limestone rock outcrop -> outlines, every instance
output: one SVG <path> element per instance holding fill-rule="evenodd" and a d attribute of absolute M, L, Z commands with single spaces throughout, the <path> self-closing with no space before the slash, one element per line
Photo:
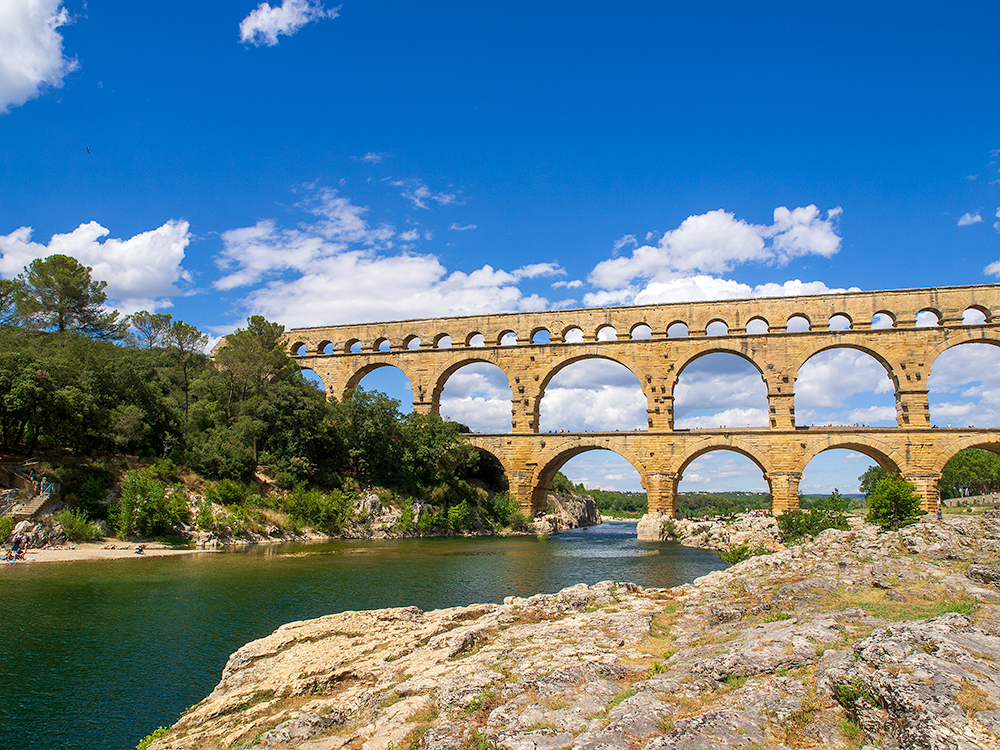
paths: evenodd
<path fill-rule="evenodd" d="M 597 525 L 602 522 L 601 515 L 594 498 L 586 495 L 555 493 L 550 493 L 546 515 L 534 521 L 531 529 L 534 534 L 549 534 L 572 529 Z"/>
<path fill-rule="evenodd" d="M 428 612 L 407 608 L 342 613 L 287 625 L 233 653 L 212 695 L 192 708 L 151 748 L 244 748 L 465 750 L 486 747 L 508 750 L 709 750 L 807 747 L 858 748 L 870 743 L 894 750 L 1000 748 L 1000 590 L 991 574 L 1000 560 L 1000 520 L 946 517 L 887 534 L 868 526 L 846 532 L 829 530 L 803 545 L 748 560 L 675 589 L 659 590 L 612 582 L 571 587 L 554 594 Z"/>

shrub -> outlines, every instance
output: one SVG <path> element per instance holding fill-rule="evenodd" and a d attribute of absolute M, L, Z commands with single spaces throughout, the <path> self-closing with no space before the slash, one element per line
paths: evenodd
<path fill-rule="evenodd" d="M 844 513 L 849 502 L 835 489 L 828 499 L 823 500 L 815 507 L 806 511 L 799 510 L 787 511 L 776 517 L 777 522 L 783 541 L 787 544 L 802 538 L 814 536 L 827 529 L 847 530 L 849 525 Z"/>
<path fill-rule="evenodd" d="M 2 516 L 0 519 L 0 542 L 5 542 L 11 535 L 14 524 L 12 516 Z"/>
<path fill-rule="evenodd" d="M 180 473 L 178 468 L 170 458 L 164 458 L 156 461 L 149 467 L 146 470 L 149 476 L 166 484 L 172 484 L 178 482 L 180 478 Z"/>
<path fill-rule="evenodd" d="M 128 471 L 122 484 L 119 497 L 113 505 L 109 515 L 118 536 L 122 538 L 134 533 L 146 536 L 164 533 L 177 524 L 187 520 L 189 514 L 186 503 L 181 495 L 177 495 L 167 498 L 165 484 L 140 471 Z"/>
<path fill-rule="evenodd" d="M 223 479 L 216 483 L 206 488 L 206 497 L 210 500 L 226 506 L 241 504 L 246 500 L 248 492 L 242 485 L 228 479 Z"/>
<path fill-rule="evenodd" d="M 397 531 L 401 533 L 405 533 L 410 530 L 414 523 L 415 514 L 412 500 L 406 498 L 401 505 L 401 515 L 397 525 Z"/>
<path fill-rule="evenodd" d="M 471 519 L 471 513 L 468 503 L 464 499 L 459 503 L 449 508 L 447 516 L 448 520 L 448 526 L 455 531 L 461 531 L 469 526 Z"/>
<path fill-rule="evenodd" d="M 897 474 L 888 474 L 877 483 L 868 497 L 869 506 L 868 521 L 880 525 L 883 530 L 896 529 L 917 522 L 917 516 L 927 513 L 920 508 L 920 498 L 917 494 L 915 486 Z"/>
<path fill-rule="evenodd" d="M 107 492 L 106 483 L 97 477 L 91 477 L 82 484 L 75 504 L 77 509 L 90 519 L 106 518 L 108 513 L 108 507 L 104 502 Z"/>
<path fill-rule="evenodd" d="M 67 538 L 73 541 L 88 541 L 102 538 L 101 530 L 98 525 L 89 521 L 86 514 L 77 510 L 63 509 L 56 514 L 56 518 Z"/>
<path fill-rule="evenodd" d="M 317 490 L 306 490 L 304 483 L 300 483 L 289 495 L 279 501 L 279 509 L 293 519 L 306 526 L 332 534 L 338 533 L 343 527 L 352 506 L 352 497 L 339 490 L 334 490 L 329 493 L 324 493 Z"/>
<path fill-rule="evenodd" d="M 763 545 L 756 545 L 752 547 L 748 541 L 724 550 L 716 550 L 721 560 L 727 564 L 734 565 L 750 557 L 770 554 L 770 551 Z"/>

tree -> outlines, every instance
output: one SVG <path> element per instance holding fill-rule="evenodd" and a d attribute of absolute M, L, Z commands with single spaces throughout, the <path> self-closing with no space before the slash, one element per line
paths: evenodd
<path fill-rule="evenodd" d="M 135 332 L 132 337 L 139 348 L 149 349 L 160 348 L 168 345 L 168 339 L 171 329 L 171 316 L 167 314 L 156 314 L 144 310 L 132 314 L 129 319 L 132 327 Z"/>
<path fill-rule="evenodd" d="M 8 326 L 13 325 L 18 321 L 18 317 L 16 307 L 16 302 L 20 286 L 16 280 L 8 280 L 0 279 L 0 326 Z"/>
<path fill-rule="evenodd" d="M 879 524 L 884 530 L 896 530 L 901 527 L 916 522 L 915 516 L 926 513 L 920 509 L 920 498 L 914 485 L 907 481 L 897 474 L 887 474 L 876 485 L 868 496 L 869 508 L 868 521 Z"/>
<path fill-rule="evenodd" d="M 193 355 L 203 350 L 208 341 L 208 336 L 195 327 L 178 320 L 174 322 L 164 333 L 164 340 L 179 351 L 181 364 L 183 372 L 183 388 L 185 396 L 184 409 L 185 421 L 188 417 L 189 407 L 189 385 L 188 368 Z"/>
<path fill-rule="evenodd" d="M 251 316 L 246 329 L 240 329 L 225 337 L 224 344 L 215 354 L 215 362 L 227 375 L 228 385 L 227 416 L 231 415 L 234 401 L 238 402 L 260 393 L 275 379 L 298 369 L 284 350 L 284 326 L 266 321 L 262 316 Z"/>
<path fill-rule="evenodd" d="M 943 498 L 963 497 L 990 493 L 1000 491 L 1000 456 L 983 449 L 971 448 L 959 452 L 950 459 L 943 468 L 939 488 Z"/>
<path fill-rule="evenodd" d="M 43 259 L 37 259 L 27 266 L 17 280 L 19 285 L 16 300 L 17 314 L 31 326 L 44 330 L 77 331 L 94 338 L 119 339 L 126 337 L 125 322 L 119 320 L 119 312 L 104 309 L 106 282 L 91 280 L 91 268 L 82 266 L 76 259 L 65 255 L 53 255 Z"/>
<path fill-rule="evenodd" d="M 859 478 L 860 484 L 860 491 L 867 496 L 871 494 L 878 482 L 887 476 L 887 472 L 878 465 L 869 467 Z"/>

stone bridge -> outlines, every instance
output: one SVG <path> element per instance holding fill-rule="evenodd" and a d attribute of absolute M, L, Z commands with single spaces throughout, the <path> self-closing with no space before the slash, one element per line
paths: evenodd
<path fill-rule="evenodd" d="M 513 396 L 510 434 L 472 434 L 471 443 L 495 456 L 505 468 L 513 495 L 527 511 L 542 509 L 555 472 L 569 459 L 588 450 L 609 449 L 633 464 L 648 495 L 650 512 L 675 513 L 677 485 L 690 462 L 708 451 L 726 449 L 746 455 L 761 469 L 769 485 L 775 514 L 798 507 L 798 482 L 808 461 L 822 451 L 841 447 L 862 452 L 887 470 L 899 472 L 917 486 L 929 511 L 937 505 L 937 485 L 944 463 L 959 450 L 976 446 L 1000 453 L 1000 429 L 938 429 L 929 423 L 927 379 L 938 355 L 952 347 L 975 341 L 1000 345 L 1000 285 L 967 286 L 486 315 L 293 329 L 287 333 L 291 352 L 301 367 L 317 372 L 332 397 L 342 398 L 367 374 L 383 366 L 396 366 L 410 379 L 416 413 L 437 413 L 445 383 L 460 367 L 477 362 L 493 363 L 507 375 Z M 886 370 L 895 390 L 896 428 L 804 427 L 795 425 L 794 384 L 801 366 L 816 354 L 839 346 L 871 354 Z M 647 430 L 605 433 L 539 433 L 539 406 L 547 385 L 564 366 L 594 358 L 613 360 L 629 368 L 637 376 L 647 402 Z M 767 387 L 768 427 L 674 430 L 674 390 L 685 367 L 702 356 L 718 352 L 734 353 L 755 365 Z"/>

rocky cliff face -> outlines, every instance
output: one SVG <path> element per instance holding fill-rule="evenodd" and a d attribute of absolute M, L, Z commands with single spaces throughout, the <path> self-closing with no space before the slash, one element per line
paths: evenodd
<path fill-rule="evenodd" d="M 549 493 L 546 517 L 535 520 L 532 525 L 531 532 L 538 534 L 549 534 L 576 528 L 593 526 L 601 523 L 601 515 L 594 498 L 586 495 L 579 495 L 556 493 Z"/>
<path fill-rule="evenodd" d="M 1000 740 L 1000 521 L 961 518 L 925 523 L 883 535 L 870 526 L 848 532 L 827 531 L 808 544 L 756 558 L 668 591 L 617 583 L 576 586 L 555 594 L 428 612 L 410 608 L 345 613 L 290 624 L 234 653 L 212 695 L 188 711 L 153 748 L 449 749 L 502 748 L 509 750 L 624 750 L 824 747 L 857 748 L 868 742 L 887 748 L 999 748 Z"/>

